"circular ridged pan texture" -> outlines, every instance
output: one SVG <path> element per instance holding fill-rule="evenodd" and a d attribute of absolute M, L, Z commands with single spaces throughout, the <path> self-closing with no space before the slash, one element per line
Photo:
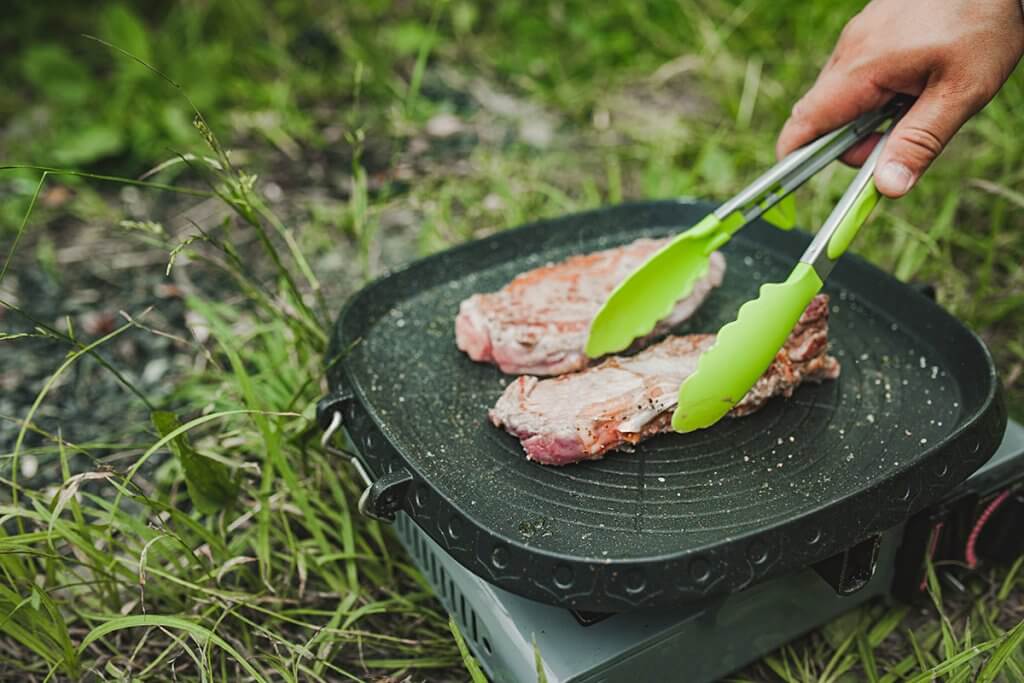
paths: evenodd
<path fill-rule="evenodd" d="M 527 597 L 586 610 L 614 611 L 735 591 L 780 572 L 814 563 L 901 522 L 964 479 L 994 452 L 1006 420 L 991 359 L 980 340 L 929 299 L 856 257 L 845 256 L 828 281 L 831 350 L 843 366 L 839 380 L 800 387 L 790 399 L 775 398 L 753 416 L 726 420 L 700 433 L 659 435 L 626 452 L 613 452 L 601 460 L 554 469 L 527 461 L 517 440 L 489 423 L 485 415 L 511 379 L 492 366 L 474 363 L 455 347 L 453 325 L 460 301 L 474 293 L 496 290 L 522 271 L 575 254 L 611 247 L 640 237 L 674 234 L 703 217 L 710 205 L 668 202 L 622 206 L 528 226 L 428 258 L 369 286 L 352 299 L 338 322 L 331 354 L 350 349 L 330 371 L 331 384 L 352 394 L 345 424 L 352 444 L 374 474 L 405 469 L 413 476 L 401 507 L 457 560 L 488 581 Z M 784 280 L 809 240 L 807 234 L 781 232 L 759 222 L 742 230 L 726 247 L 726 281 L 676 333 L 713 332 L 733 318 L 740 304 L 756 295 L 761 283 Z"/>

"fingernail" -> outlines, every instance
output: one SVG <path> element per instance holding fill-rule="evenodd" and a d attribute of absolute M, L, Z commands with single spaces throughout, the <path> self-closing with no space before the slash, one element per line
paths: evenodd
<path fill-rule="evenodd" d="M 899 162 L 893 161 L 889 161 L 883 165 L 881 169 L 875 174 L 876 185 L 881 191 L 901 195 L 907 192 L 913 184 L 914 176 L 908 167 Z"/>

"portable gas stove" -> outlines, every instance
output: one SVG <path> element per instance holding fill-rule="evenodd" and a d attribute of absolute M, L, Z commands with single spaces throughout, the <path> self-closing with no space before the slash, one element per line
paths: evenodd
<path fill-rule="evenodd" d="M 496 290 L 518 273 L 550 261 L 651 236 L 674 234 L 709 213 L 710 204 L 650 201 L 565 217 L 512 230 L 426 258 L 371 284 L 349 299 L 336 324 L 327 360 L 330 393 L 317 406 L 326 441 L 338 431 L 366 487 L 358 506 L 365 515 L 395 522 L 400 536 L 494 680 L 535 680 L 535 642 L 550 681 L 713 680 L 872 597 L 919 595 L 924 557 L 969 564 L 1021 550 L 1022 534 L 1012 534 L 1010 520 L 1023 514 L 1024 432 L 1015 424 L 1009 427 L 992 358 L 978 337 L 926 296 L 855 256 L 845 255 L 824 288 L 832 298 L 831 344 L 844 369 L 837 381 L 799 388 L 791 399 L 772 401 L 758 413 L 691 434 L 661 434 L 627 453 L 559 469 L 527 462 L 516 439 L 488 424 L 485 415 L 508 381 L 497 369 L 472 362 L 454 347 L 453 322 L 460 301 L 474 292 Z M 677 332 L 717 330 L 762 281 L 782 276 L 811 239 L 755 221 L 723 248 L 728 262 L 726 280 Z"/>
<path fill-rule="evenodd" d="M 943 502 L 829 562 L 771 580 L 733 595 L 678 607 L 661 607 L 608 615 L 579 613 L 530 600 L 492 586 L 462 567 L 402 513 L 394 523 L 401 541 L 445 607 L 456 620 L 471 650 L 492 680 L 513 683 L 537 680 L 535 642 L 549 683 L 571 682 L 714 681 L 747 665 L 789 641 L 874 598 L 911 600 L 924 590 L 924 557 L 931 548 L 934 562 L 961 562 L 959 567 L 938 565 L 939 578 L 958 586 L 969 546 L 976 561 L 1008 561 L 1024 552 L 1024 428 L 1011 421 L 1001 447 L 992 459 Z M 979 518 L 997 501 L 1001 501 L 980 526 Z"/>

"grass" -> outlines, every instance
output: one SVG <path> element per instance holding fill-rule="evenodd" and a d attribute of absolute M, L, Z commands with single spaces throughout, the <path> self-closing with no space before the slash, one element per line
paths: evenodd
<path fill-rule="evenodd" d="M 0 674 L 27 680 L 102 679 L 179 680 L 480 680 L 464 643 L 386 527 L 355 513 L 358 485 L 320 446 L 311 406 L 320 394 L 325 335 L 342 295 L 389 264 L 532 219 L 637 197 L 726 196 L 772 161 L 773 136 L 857 3 L 806 3 L 798 14 L 770 3 L 709 2 L 489 4 L 453 2 L 283 4 L 279 22 L 218 2 L 142 12 L 111 3 L 98 12 L 35 6 L 4 26 L 14 58 L 2 67 L 17 86 L 0 97 L 0 108 L 11 114 L 0 141 L 4 158 L 81 167 L 73 174 L 20 168 L 0 174 L 4 266 L 0 281 L 5 330 L 0 355 L 6 362 L 45 342 L 61 349 L 25 412 L 2 417 L 16 427 L 13 442 L 2 444 L 5 495 L 0 510 Z M 1021 220 L 1024 144 L 1009 133 L 1024 102 L 1019 76 L 965 130 L 909 198 L 883 206 L 855 247 L 902 279 L 934 283 L 943 304 L 981 333 L 996 354 L 1014 415 L 1024 418 L 1024 232 Z M 944 595 L 933 576 L 934 609 L 925 617 L 905 607 L 867 607 L 770 656 L 737 680 L 1022 680 L 1024 580 L 1020 563 L 972 579 L 964 596 Z M 100 226 L 164 254 L 169 280 L 180 284 L 188 327 L 155 327 L 140 305 L 104 334 L 86 335 L 70 320 L 41 319 L 30 296 L 13 302 L 4 283 L 37 269 L 62 277 L 54 252 L 67 224 Z M 43 413 L 89 365 L 116 377 L 130 422 L 97 440 L 79 440 L 72 426 Z M 112 360 L 117 342 L 132 335 L 166 336 L 190 361 L 159 396 L 143 387 L 138 374 Z M 153 63 L 182 87 L 206 116 L 194 126 L 190 101 L 141 65 L 84 38 L 40 44 L 22 37 L 59 14 L 63 32 L 95 34 Z M 836 168 L 818 178 L 798 196 L 800 224 L 819 225 L 852 174 Z M 148 196 L 148 216 L 128 216 L 122 175 Z M 218 218 L 172 225 L 177 212 L 196 203 L 219 206 Z M 56 470 L 56 478 L 41 485 L 22 474 L 28 458 Z M 429 133 L 442 115 L 455 116 L 458 131 L 445 135 Z M 46 201 L 54 187 L 71 188 L 69 202 Z M 214 131 L 237 143 L 229 154 Z M 166 156 L 157 174 L 136 179 Z M 146 276 L 161 281 L 163 263 Z M 45 111 L 42 127 L 28 113 Z"/>
<path fill-rule="evenodd" d="M 127 447 L 140 452 L 127 467 L 70 474 L 66 455 L 82 448 L 52 434 L 46 454 L 61 458 L 62 480 L 55 490 L 23 490 L 16 481 L 24 438 L 33 426 L 33 412 L 64 371 L 136 323 L 131 321 L 87 346 L 67 335 L 72 350 L 44 387 L 22 426 L 9 457 L 11 503 L 3 510 L 9 531 L 2 540 L 8 607 L 2 631 L 19 644 L 22 660 L 7 664 L 39 677 L 76 677 L 85 672 L 163 679 L 166 662 L 180 657 L 179 671 L 209 678 L 248 674 L 256 680 L 363 677 L 368 668 L 405 669 L 448 667 L 458 662 L 446 624 L 411 568 L 375 524 L 348 513 L 357 489 L 337 472 L 331 457 L 321 451 L 308 410 L 320 388 L 308 378 L 319 376 L 326 322 L 304 302 L 297 283 L 303 268 L 288 269 L 267 231 L 265 207 L 251 193 L 249 177 L 231 167 L 226 155 L 219 154 L 211 189 L 259 238 L 276 270 L 275 288 L 253 282 L 222 235 L 201 234 L 250 305 L 237 306 L 196 298 L 190 306 L 206 318 L 217 347 L 210 371 L 188 378 L 179 390 L 183 405 L 205 405 L 180 427 L 173 413 L 154 413 L 160 440 Z M 146 481 L 138 472 L 164 447 L 176 455 L 163 483 Z M 384 628 L 374 623 L 406 613 L 417 617 Z M 71 610 L 78 618 L 66 623 L 62 611 Z M 315 280 L 303 283 L 309 292 L 318 289 Z M 200 125 L 216 153 L 214 138 Z M 43 588 L 30 588 L 40 576 Z"/>

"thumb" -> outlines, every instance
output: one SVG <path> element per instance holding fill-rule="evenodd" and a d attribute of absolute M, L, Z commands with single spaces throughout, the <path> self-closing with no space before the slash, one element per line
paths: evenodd
<path fill-rule="evenodd" d="M 907 193 L 944 148 L 963 123 L 981 108 L 976 101 L 965 92 L 931 83 L 922 93 L 906 114 L 899 120 L 882 153 L 874 178 L 877 189 L 883 194 L 891 198 L 898 198 Z"/>

